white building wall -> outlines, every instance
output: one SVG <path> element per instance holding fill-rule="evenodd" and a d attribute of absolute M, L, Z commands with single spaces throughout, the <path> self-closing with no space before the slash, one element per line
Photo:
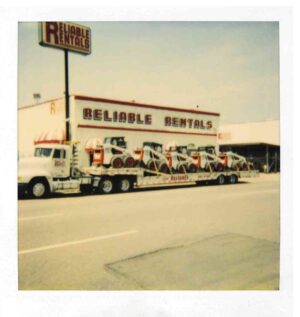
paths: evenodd
<path fill-rule="evenodd" d="M 248 123 L 234 124 L 220 126 L 218 137 L 218 141 L 220 145 L 241 144 L 249 144 L 264 143 L 274 145 L 280 145 L 280 124 L 279 120 L 273 120 L 271 121 L 252 122 Z"/>
<path fill-rule="evenodd" d="M 129 150 L 142 146 L 143 142 L 150 141 L 161 143 L 164 145 L 171 141 L 175 141 L 179 145 L 184 145 L 192 143 L 196 146 L 205 145 L 212 145 L 217 146 L 217 135 L 219 124 L 219 116 L 200 113 L 183 112 L 172 109 L 170 110 L 153 108 L 141 107 L 137 105 L 125 105 L 113 103 L 87 100 L 77 100 L 73 95 L 70 99 L 70 112 L 71 134 L 73 141 L 79 141 L 81 165 L 88 164 L 88 155 L 85 151 L 85 147 L 88 140 L 96 137 L 102 139 L 109 136 L 125 136 Z M 40 135 L 45 132 L 50 132 L 56 129 L 65 129 L 65 98 L 55 100 L 19 109 L 19 129 L 18 133 L 19 137 L 18 143 L 19 151 L 19 157 L 30 156 L 33 154 L 34 140 Z M 110 122 L 102 120 L 84 119 L 82 111 L 86 108 L 97 109 L 103 111 L 109 111 L 110 117 L 113 112 L 119 112 L 134 113 L 139 116 L 144 120 L 145 115 L 151 115 L 151 124 L 143 124 L 123 122 Z M 203 124 L 202 128 L 165 126 L 165 116 L 170 117 L 197 120 Z M 210 120 L 211 124 L 207 125 Z"/>
<path fill-rule="evenodd" d="M 98 101 L 84 100 L 77 100 L 75 97 L 75 121 L 78 126 L 77 133 L 77 139 L 80 141 L 79 146 L 82 153 L 84 153 L 85 146 L 90 138 L 99 138 L 103 140 L 105 137 L 116 136 L 125 136 L 129 150 L 142 146 L 143 142 L 148 141 L 161 143 L 165 146 L 169 141 L 174 141 L 179 145 L 185 145 L 192 143 L 196 146 L 211 145 L 218 146 L 217 139 L 217 135 L 219 124 L 219 116 L 199 113 L 182 112 L 174 110 L 148 108 L 136 105 L 125 105 Z M 109 111 L 109 117 L 113 118 L 113 112 L 122 112 L 139 114 L 143 120 L 145 115 L 151 115 L 151 124 L 142 124 L 123 122 L 104 121 L 103 116 L 104 111 Z M 205 128 L 184 127 L 165 126 L 165 117 L 192 119 L 204 122 Z M 101 110 L 102 117 L 101 120 L 95 120 L 95 118 L 84 119 L 84 109 Z M 82 154 L 81 165 L 87 164 L 88 158 L 87 154 Z M 207 129 L 206 125 L 207 121 L 211 121 L 212 127 Z"/>
<path fill-rule="evenodd" d="M 65 125 L 65 103 L 64 99 L 59 99 L 39 104 L 25 107 L 18 109 L 18 153 L 19 157 L 25 157 L 32 156 L 34 147 L 34 139 L 40 135 L 45 132 L 53 131 L 55 129 L 64 129 Z"/>

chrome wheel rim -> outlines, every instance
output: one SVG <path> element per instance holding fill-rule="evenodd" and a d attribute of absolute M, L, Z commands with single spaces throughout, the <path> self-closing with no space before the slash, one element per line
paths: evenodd
<path fill-rule="evenodd" d="M 37 197 L 42 197 L 45 193 L 45 189 L 46 191 L 45 185 L 42 183 L 36 183 L 33 187 L 32 191 L 34 196 Z"/>
<path fill-rule="evenodd" d="M 221 175 L 219 178 L 219 184 L 224 184 L 225 180 L 224 176 Z"/>
<path fill-rule="evenodd" d="M 121 182 L 121 191 L 128 191 L 130 187 L 130 183 L 129 180 L 125 179 L 124 178 Z"/>
<path fill-rule="evenodd" d="M 107 193 L 111 192 L 112 188 L 112 186 L 113 186 L 111 181 L 109 180 L 105 180 L 103 183 L 103 187 L 102 187 L 104 192 Z"/>

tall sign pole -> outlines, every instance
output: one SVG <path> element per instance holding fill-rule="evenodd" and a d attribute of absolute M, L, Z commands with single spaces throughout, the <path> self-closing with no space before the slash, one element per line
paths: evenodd
<path fill-rule="evenodd" d="M 68 22 L 41 22 L 39 30 L 39 43 L 40 45 L 64 50 L 65 74 L 65 104 L 66 136 L 66 140 L 67 142 L 71 141 L 70 112 L 69 80 L 69 68 L 68 57 L 69 51 L 85 55 L 91 54 L 91 31 L 89 27 Z"/>
<path fill-rule="evenodd" d="M 71 139 L 70 132 L 70 108 L 69 89 L 69 70 L 68 55 L 68 51 L 66 48 L 64 51 L 65 73 L 65 109 L 66 127 L 66 140 L 68 143 Z"/>

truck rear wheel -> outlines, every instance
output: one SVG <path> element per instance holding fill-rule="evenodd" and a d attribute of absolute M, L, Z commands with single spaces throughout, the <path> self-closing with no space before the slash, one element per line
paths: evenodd
<path fill-rule="evenodd" d="M 131 179 L 127 177 L 124 177 L 120 179 L 118 183 L 118 191 L 123 193 L 132 191 L 133 183 Z"/>
<path fill-rule="evenodd" d="M 225 176 L 223 174 L 219 175 L 219 177 L 217 179 L 217 183 L 218 185 L 222 185 L 225 184 Z"/>
<path fill-rule="evenodd" d="M 234 184 L 238 182 L 238 178 L 237 175 L 233 174 L 232 173 L 229 177 L 229 182 L 230 184 Z"/>
<path fill-rule="evenodd" d="M 114 190 L 114 184 L 112 178 L 106 177 L 102 179 L 101 179 L 99 183 L 99 192 L 105 194 L 109 194 L 113 192 Z"/>
<path fill-rule="evenodd" d="M 49 186 L 46 180 L 42 179 L 35 179 L 37 180 L 33 180 L 29 185 L 29 195 L 34 198 L 42 198 L 46 197 L 49 193 Z"/>

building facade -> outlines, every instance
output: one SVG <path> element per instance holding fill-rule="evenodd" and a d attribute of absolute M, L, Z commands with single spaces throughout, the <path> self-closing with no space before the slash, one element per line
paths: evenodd
<path fill-rule="evenodd" d="M 280 172 L 280 124 L 278 120 L 269 121 L 253 122 L 236 124 L 224 125 L 221 126 L 218 134 L 218 139 L 220 151 L 232 151 L 238 154 L 245 156 L 248 160 L 254 164 L 254 167 L 262 172 Z"/>

